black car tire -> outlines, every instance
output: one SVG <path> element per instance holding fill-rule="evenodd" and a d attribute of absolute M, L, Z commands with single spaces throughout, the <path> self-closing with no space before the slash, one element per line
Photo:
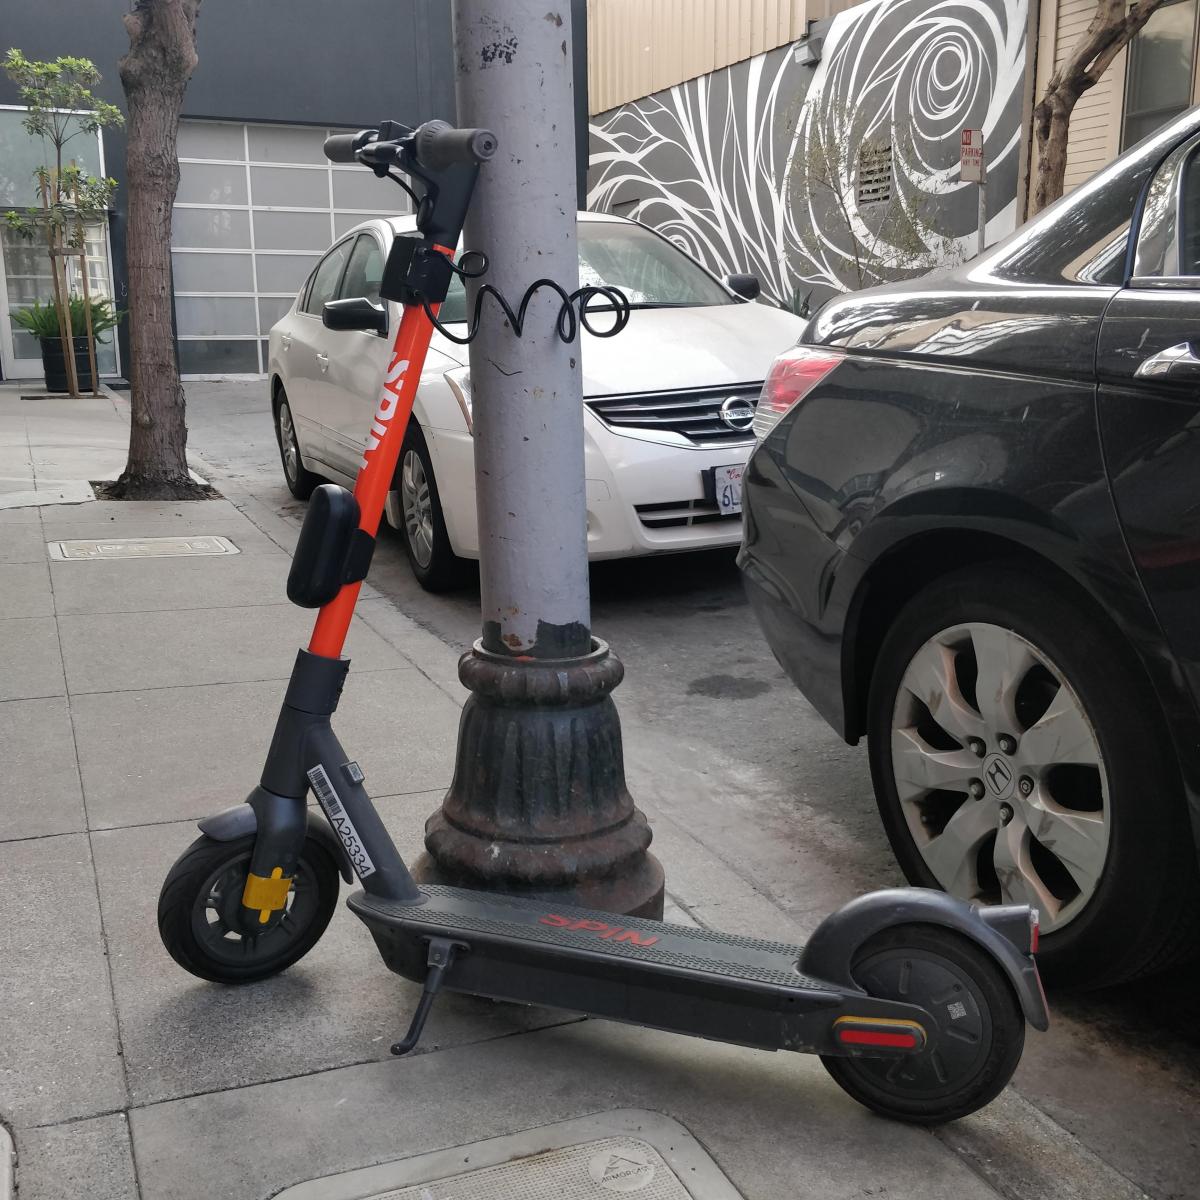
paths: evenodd
<path fill-rule="evenodd" d="M 959 570 L 930 584 L 903 607 L 885 638 L 873 669 L 868 705 L 868 749 L 877 802 L 891 845 L 908 880 L 918 886 L 940 887 L 918 847 L 904 814 L 892 762 L 892 725 L 903 677 L 918 650 L 939 633 L 970 622 L 999 626 L 1018 635 L 1056 664 L 1081 706 L 1098 743 L 1108 786 L 1108 841 L 1106 858 L 1091 898 L 1061 929 L 1043 934 L 1038 960 L 1048 979 L 1071 986 L 1102 987 L 1164 967 L 1194 948 L 1200 909 L 1197 862 L 1181 788 L 1157 703 L 1129 648 L 1065 586 L 1015 564 L 1000 563 Z"/>
<path fill-rule="evenodd" d="M 437 485 L 426 441 L 416 418 L 410 419 L 401 450 L 393 486 L 397 493 L 401 520 L 399 532 L 414 575 L 423 589 L 433 594 L 457 589 L 465 584 L 470 576 L 470 563 L 454 554 L 446 526 Z"/>
<path fill-rule="evenodd" d="M 312 492 L 322 481 L 319 476 L 311 472 L 304 466 L 295 430 L 294 419 L 286 393 L 281 387 L 275 398 L 275 431 L 286 483 L 293 496 L 302 501 L 308 500 Z"/>

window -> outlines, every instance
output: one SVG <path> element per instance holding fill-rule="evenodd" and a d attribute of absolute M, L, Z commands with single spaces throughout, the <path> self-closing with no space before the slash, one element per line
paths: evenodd
<path fill-rule="evenodd" d="M 44 240 L 25 237 L 0 222 L 0 359 L 5 375 L 19 376 L 39 371 L 40 347 L 36 339 L 11 322 L 15 312 L 37 301 L 48 302 L 53 296 L 51 269 Z M 19 209 L 40 204 L 35 169 L 46 162 L 47 146 L 27 133 L 21 123 L 26 114 L 23 109 L 0 108 L 0 214 L 10 207 Z M 107 222 L 100 222 L 85 229 L 86 265 L 90 294 L 95 300 L 112 296 Z M 99 134 L 73 131 L 66 147 L 67 156 L 85 171 L 99 176 L 104 173 L 103 145 Z M 102 375 L 117 372 L 116 336 L 112 330 L 97 340 L 98 367 Z M 72 293 L 81 294 L 81 260 L 68 257 L 65 262 Z M 68 132 L 74 129 L 73 119 L 67 121 Z"/>
<path fill-rule="evenodd" d="M 360 234 L 356 240 L 339 294 L 343 298 L 353 298 L 364 297 L 376 303 L 380 302 L 380 291 L 384 262 L 382 250 L 376 238 L 369 234 Z"/>
<path fill-rule="evenodd" d="M 726 290 L 693 260 L 667 239 L 639 225 L 617 221 L 580 221 L 578 228 L 580 286 L 611 286 L 621 290 L 634 307 L 694 307 L 737 303 Z M 439 315 L 442 323 L 461 323 L 467 320 L 466 294 L 462 279 L 455 274 Z M 595 297 L 589 303 L 589 310 L 601 311 L 606 307 L 603 298 Z"/>
<path fill-rule="evenodd" d="M 360 166 L 328 163 L 321 148 L 328 128 L 186 119 L 180 123 L 178 143 L 181 177 L 174 213 L 172 248 L 180 351 L 188 374 L 226 373 L 236 369 L 258 374 L 267 364 L 265 338 L 274 322 L 286 311 L 329 247 L 369 217 L 406 211 L 403 193 Z"/>
<path fill-rule="evenodd" d="M 1131 42 L 1129 47 L 1122 135 L 1122 149 L 1132 145 L 1159 128 L 1192 104 L 1196 32 L 1197 0 L 1176 0 L 1158 10 Z"/>
<path fill-rule="evenodd" d="M 1132 281 L 1134 286 L 1175 286 L 1171 283 L 1183 277 L 1200 277 L 1200 137 L 1194 136 L 1173 149 L 1156 170 L 1147 189 L 1138 229 Z"/>
<path fill-rule="evenodd" d="M 1200 151 L 1192 151 L 1183 173 L 1181 202 L 1179 211 L 1181 224 L 1180 247 L 1180 273 L 1187 275 L 1200 275 Z"/>
<path fill-rule="evenodd" d="M 324 303 L 334 298 L 351 245 L 351 241 L 345 241 L 336 246 L 322 261 L 316 271 L 304 308 L 305 312 L 317 316 L 321 315 Z"/>

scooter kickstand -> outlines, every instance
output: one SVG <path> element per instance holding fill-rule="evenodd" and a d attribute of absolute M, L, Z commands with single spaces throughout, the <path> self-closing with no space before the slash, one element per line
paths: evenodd
<path fill-rule="evenodd" d="M 464 943 L 442 938 L 432 938 L 429 942 L 427 965 L 428 969 L 424 982 L 423 991 L 405 1037 L 391 1046 L 390 1051 L 393 1056 L 403 1056 L 415 1048 L 420 1038 L 436 995 L 440 992 L 445 975 L 453 962 L 457 951 L 467 949 Z"/>

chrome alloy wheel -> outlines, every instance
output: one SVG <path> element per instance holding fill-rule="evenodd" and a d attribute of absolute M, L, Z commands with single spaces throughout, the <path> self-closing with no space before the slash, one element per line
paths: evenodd
<path fill-rule="evenodd" d="M 420 455 L 411 448 L 404 452 L 401 468 L 401 498 L 404 524 L 409 545 L 417 564 L 423 568 L 428 567 L 433 555 L 433 513 L 429 482 Z"/>
<path fill-rule="evenodd" d="M 299 462 L 299 451 L 289 404 L 284 400 L 279 406 L 278 423 L 284 467 L 288 480 L 294 484 L 298 480 Z"/>
<path fill-rule="evenodd" d="M 1107 777 L 1096 734 L 1076 694 L 1055 664 L 1040 650 L 1011 630 L 990 623 L 970 622 L 945 629 L 928 640 L 910 660 L 897 694 L 891 732 L 891 764 L 900 804 L 911 835 L 930 872 L 949 894 L 990 903 L 1026 903 L 1039 910 L 1043 933 L 1065 926 L 1087 906 L 1099 883 L 1108 854 L 1110 808 Z"/>

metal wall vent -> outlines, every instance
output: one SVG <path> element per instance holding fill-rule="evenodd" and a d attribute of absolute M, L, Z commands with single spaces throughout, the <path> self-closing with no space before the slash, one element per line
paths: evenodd
<path fill-rule="evenodd" d="M 860 148 L 858 158 L 857 202 L 861 206 L 891 201 L 893 181 L 893 160 L 891 144 L 877 144 L 867 143 Z"/>

